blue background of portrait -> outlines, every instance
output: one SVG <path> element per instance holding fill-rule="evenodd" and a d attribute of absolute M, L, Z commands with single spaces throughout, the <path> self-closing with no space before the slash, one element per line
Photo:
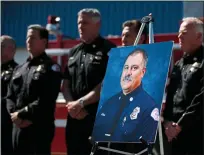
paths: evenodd
<path fill-rule="evenodd" d="M 105 101 L 116 94 L 121 91 L 120 81 L 120 77 L 122 73 L 123 66 L 127 57 L 133 50 L 137 48 L 141 48 L 145 50 L 147 54 L 148 58 L 147 69 L 142 81 L 144 90 L 154 99 L 157 104 L 160 104 L 160 108 L 161 107 L 164 91 L 165 86 L 171 59 L 172 51 L 173 47 L 173 43 L 174 42 L 170 41 L 168 42 L 157 43 L 151 44 L 145 44 L 141 45 L 124 47 L 114 48 L 109 52 L 109 59 L 106 72 L 104 79 L 102 88 L 100 101 L 98 110 L 101 107 Z"/>

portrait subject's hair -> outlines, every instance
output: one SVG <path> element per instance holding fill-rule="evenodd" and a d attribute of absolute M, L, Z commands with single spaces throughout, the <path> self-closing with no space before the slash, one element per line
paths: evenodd
<path fill-rule="evenodd" d="M 126 61 L 127 60 L 129 56 L 133 56 L 139 53 L 141 53 L 143 57 L 143 62 L 144 68 L 146 68 L 148 60 L 148 58 L 147 54 L 145 50 L 140 48 L 137 48 L 133 50 L 128 56 L 126 60 L 125 59 L 125 63 Z"/>

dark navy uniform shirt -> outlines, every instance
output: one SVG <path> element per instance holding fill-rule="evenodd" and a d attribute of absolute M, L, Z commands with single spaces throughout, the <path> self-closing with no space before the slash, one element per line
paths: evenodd
<path fill-rule="evenodd" d="M 194 54 L 190 55 L 185 54 L 175 65 L 171 74 L 169 86 L 168 85 L 167 90 L 166 109 L 165 107 L 164 115 L 165 119 L 170 120 L 177 122 L 186 110 L 186 109 L 191 103 L 194 97 L 200 92 L 203 85 L 203 70 L 204 64 L 203 51 L 204 53 L 203 47 L 200 47 Z"/>
<path fill-rule="evenodd" d="M 139 142 L 140 135 L 144 139 L 149 142 L 153 142 L 155 135 L 159 118 L 159 108 L 151 97 L 143 89 L 141 85 L 138 88 L 129 94 L 125 95 L 121 92 L 118 94 L 112 97 L 106 102 L 102 106 L 98 111 L 96 119 L 94 128 L 93 135 L 95 141 L 100 141 L 123 142 Z"/>
<path fill-rule="evenodd" d="M 39 56 L 32 59 L 28 59 L 26 62 L 19 66 L 14 70 L 12 78 L 8 89 L 7 102 L 7 110 L 11 113 L 18 111 L 19 112 L 18 117 L 22 119 L 31 120 L 35 124 L 40 124 L 44 126 L 54 124 L 54 114 L 56 101 L 58 94 L 60 90 L 61 80 L 61 76 L 60 69 L 59 65 L 52 61 L 52 59 L 46 55 L 45 51 L 44 53 Z"/>
<path fill-rule="evenodd" d="M 190 153 L 197 154 L 203 154 L 199 152 L 203 151 L 203 121 L 204 115 L 203 105 L 204 77 L 203 73 L 204 67 L 204 59 L 203 55 L 204 51 L 204 47 L 201 46 L 191 54 L 185 54 L 175 65 L 172 71 L 170 78 L 170 82 L 167 88 L 167 92 L 166 105 L 163 114 L 165 120 L 177 122 L 179 121 L 179 125 L 181 126 L 182 130 L 177 137 L 177 138 L 172 141 L 179 144 L 177 145 L 184 150 L 183 151 Z M 178 149 L 173 149 L 176 150 Z"/>
<path fill-rule="evenodd" d="M 99 37 L 95 39 L 92 43 L 88 44 L 84 43 L 81 43 L 77 45 L 70 50 L 68 63 L 65 69 L 65 71 L 64 78 L 69 80 L 71 87 L 70 85 L 71 94 L 73 98 L 73 100 L 77 100 L 87 94 L 94 89 L 97 85 L 101 83 L 104 77 L 108 60 L 108 56 L 107 54 L 110 50 L 111 48 L 115 47 L 115 45 L 109 41 L 99 36 Z M 98 104 L 97 103 L 86 106 L 86 110 L 95 117 L 95 116 L 97 109 Z"/>

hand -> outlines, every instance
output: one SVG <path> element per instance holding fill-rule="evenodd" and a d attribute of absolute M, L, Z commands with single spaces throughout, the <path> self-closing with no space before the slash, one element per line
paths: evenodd
<path fill-rule="evenodd" d="M 16 125 L 20 128 L 25 128 L 31 125 L 33 123 L 31 121 L 27 120 L 22 120 L 22 122 L 18 125 Z"/>
<path fill-rule="evenodd" d="M 10 114 L 11 116 L 11 118 L 12 122 L 16 124 L 17 125 L 21 124 L 22 123 L 22 119 L 18 118 L 18 112 L 15 112 Z"/>
<path fill-rule="evenodd" d="M 77 114 L 75 118 L 78 120 L 81 120 L 85 118 L 88 114 L 88 113 L 85 109 L 81 109 L 81 111 Z"/>
<path fill-rule="evenodd" d="M 79 114 L 80 110 L 81 112 L 82 107 L 79 102 L 78 100 L 76 101 L 74 101 L 68 102 L 66 106 L 68 110 L 69 114 L 72 118 L 74 118 L 78 115 L 76 114 Z"/>
<path fill-rule="evenodd" d="M 167 137 L 169 142 L 170 142 L 174 139 L 176 139 L 176 138 L 181 131 L 181 127 L 176 123 L 172 122 L 166 122 L 164 125 L 165 129 L 165 133 Z"/>
<path fill-rule="evenodd" d="M 180 126 L 176 123 L 173 122 L 172 125 L 173 126 L 176 128 L 177 134 L 178 135 L 182 130 L 181 126 Z"/>

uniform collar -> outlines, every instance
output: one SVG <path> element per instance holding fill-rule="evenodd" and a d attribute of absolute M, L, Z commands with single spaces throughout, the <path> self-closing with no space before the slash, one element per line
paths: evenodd
<path fill-rule="evenodd" d="M 131 101 L 133 101 L 136 96 L 143 90 L 142 84 L 139 84 L 141 85 L 130 93 L 126 95 L 122 94 L 124 93 L 122 92 L 119 98 L 120 100 L 121 97 L 126 98 L 127 98 Z"/>
<path fill-rule="evenodd" d="M 31 58 L 30 56 L 27 60 L 27 62 L 30 62 L 30 64 L 35 64 L 43 61 L 47 56 L 47 55 L 44 51 L 43 53 L 36 57 Z"/>
<path fill-rule="evenodd" d="M 196 62 L 202 59 L 203 59 L 204 46 L 202 44 L 200 47 L 195 50 L 195 51 L 190 54 L 184 54 L 183 59 L 184 57 L 184 63 L 189 63 Z"/>
<path fill-rule="evenodd" d="M 86 46 L 90 46 L 89 47 L 95 48 L 101 45 L 102 38 L 99 34 L 98 37 L 95 38 L 91 43 L 87 44 L 88 43 L 82 43 Z"/>

